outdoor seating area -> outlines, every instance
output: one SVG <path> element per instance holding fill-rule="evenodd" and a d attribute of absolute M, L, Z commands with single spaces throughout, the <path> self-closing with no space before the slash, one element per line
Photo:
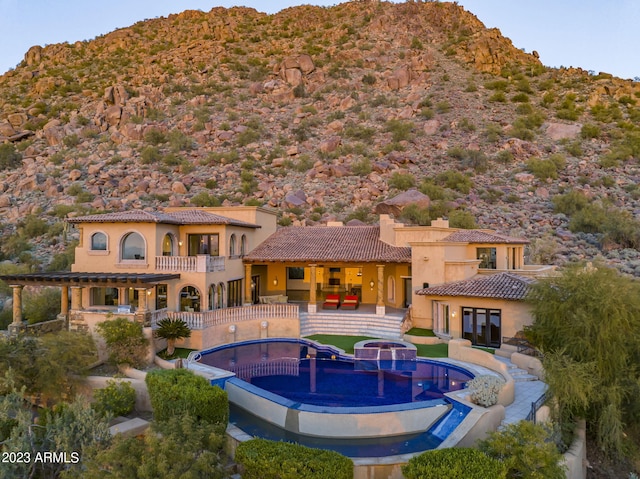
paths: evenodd
<path fill-rule="evenodd" d="M 325 299 L 325 301 L 323 304 L 323 309 L 338 309 L 340 306 L 340 295 L 338 294 L 328 294 Z"/>
<path fill-rule="evenodd" d="M 261 304 L 272 304 L 287 303 L 288 301 L 288 296 L 284 295 L 267 295 L 265 296 L 259 296 L 260 305 Z"/>
<path fill-rule="evenodd" d="M 346 295 L 341 305 L 342 310 L 343 309 L 350 310 L 354 310 L 358 308 L 359 306 L 359 300 L 358 296 L 354 295 Z"/>

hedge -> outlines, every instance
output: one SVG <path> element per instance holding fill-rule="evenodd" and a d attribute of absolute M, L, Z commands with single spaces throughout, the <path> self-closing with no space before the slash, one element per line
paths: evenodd
<path fill-rule="evenodd" d="M 238 445 L 235 457 L 235 461 L 244 467 L 243 479 L 328 479 L 353 479 L 353 461 L 337 452 L 310 448 L 296 444 L 283 442 L 276 442 L 263 439 L 252 439 Z"/>
<path fill-rule="evenodd" d="M 169 370 L 156 370 L 147 374 L 146 381 L 154 414 L 154 419 L 158 421 L 166 421 L 172 417 L 188 414 L 197 420 L 207 422 L 215 426 L 219 433 L 223 433 L 226 428 L 229 416 L 229 406 L 226 392 L 217 386 L 211 386 L 208 381 L 204 378 L 184 369 L 173 369 Z"/>
<path fill-rule="evenodd" d="M 475 449 L 467 448 L 452 448 L 450 449 L 441 449 L 428 451 L 411 459 L 406 465 L 401 468 L 406 479 L 457 479 L 461 478 L 470 479 L 506 479 L 506 467 L 501 461 L 489 457 L 485 454 Z"/>

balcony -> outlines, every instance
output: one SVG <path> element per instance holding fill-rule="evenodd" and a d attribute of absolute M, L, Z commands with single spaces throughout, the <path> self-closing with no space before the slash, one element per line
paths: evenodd
<path fill-rule="evenodd" d="M 155 256 L 155 271 L 180 272 L 187 272 L 208 273 L 225 271 L 225 256 L 196 255 L 198 256 Z"/>

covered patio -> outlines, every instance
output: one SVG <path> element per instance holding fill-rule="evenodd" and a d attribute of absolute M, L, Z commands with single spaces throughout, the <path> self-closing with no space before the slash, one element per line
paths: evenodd
<path fill-rule="evenodd" d="M 9 332 L 16 333 L 22 329 L 22 294 L 24 286 L 38 286 L 59 287 L 61 291 L 60 317 L 68 320 L 70 329 L 89 329 L 90 323 L 105 320 L 107 316 L 115 314 L 127 317 L 145 324 L 149 323 L 154 315 L 159 314 L 156 309 L 149 306 L 149 299 L 156 296 L 156 287 L 169 281 L 180 278 L 180 274 L 105 273 L 50 272 L 52 273 L 31 273 L 0 276 L 12 288 L 13 304 L 13 320 L 9 328 Z M 111 288 L 107 300 L 102 296 L 102 304 L 87 305 L 83 303 L 84 291 L 88 288 Z M 165 308 L 161 313 L 167 313 Z"/>

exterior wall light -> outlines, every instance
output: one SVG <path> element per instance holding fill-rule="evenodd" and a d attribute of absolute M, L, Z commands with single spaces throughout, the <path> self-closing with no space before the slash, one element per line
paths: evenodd
<path fill-rule="evenodd" d="M 369 283 L 370 289 L 373 290 L 375 283 L 373 279 L 371 279 Z"/>
<path fill-rule="evenodd" d="M 278 280 L 277 276 L 276 276 L 273 281 L 273 285 L 276 286 L 278 285 Z"/>

